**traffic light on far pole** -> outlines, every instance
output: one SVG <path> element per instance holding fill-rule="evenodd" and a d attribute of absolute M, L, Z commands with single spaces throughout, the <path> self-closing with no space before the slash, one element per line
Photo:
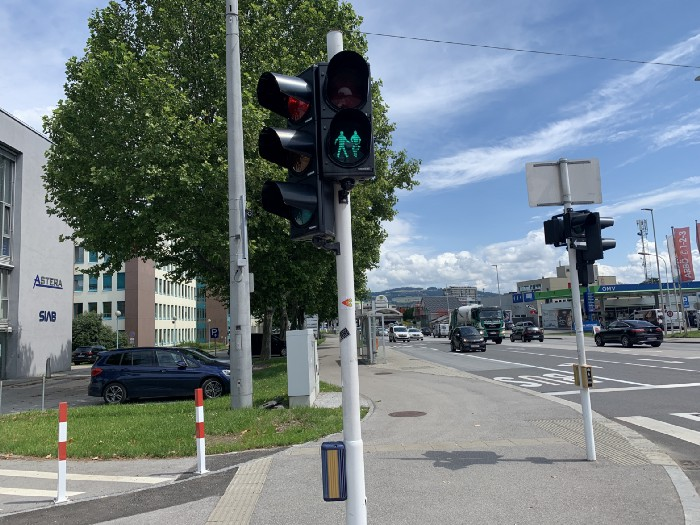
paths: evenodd
<path fill-rule="evenodd" d="M 600 217 L 598 212 L 589 214 L 587 218 L 584 227 L 585 231 L 586 243 L 585 258 L 589 261 L 599 260 L 604 258 L 603 251 L 616 247 L 616 241 L 612 239 L 603 239 L 601 230 L 614 225 L 614 219 L 605 217 Z"/>
<path fill-rule="evenodd" d="M 374 156 L 372 126 L 372 105 L 370 85 L 370 66 L 361 55 L 352 51 L 341 51 L 332 57 L 328 64 L 319 64 L 321 157 L 323 177 L 329 180 L 351 179 L 359 181 L 374 177 Z"/>
<path fill-rule="evenodd" d="M 323 181 L 319 168 L 318 119 L 317 66 L 313 65 L 296 77 L 266 72 L 259 79 L 257 89 L 258 102 L 264 107 L 287 119 L 287 129 L 266 127 L 260 132 L 258 145 L 261 157 L 289 170 L 286 183 L 269 180 L 264 183 L 262 191 L 262 205 L 265 210 L 290 221 L 290 239 L 297 240 L 328 239 L 334 237 L 334 217 L 333 184 Z"/>

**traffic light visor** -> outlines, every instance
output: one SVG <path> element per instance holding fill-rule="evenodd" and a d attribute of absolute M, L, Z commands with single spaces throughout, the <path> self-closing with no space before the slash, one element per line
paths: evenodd
<path fill-rule="evenodd" d="M 307 82 L 300 78 L 275 73 L 265 72 L 259 79 L 257 87 L 257 95 L 259 103 L 266 108 L 295 122 L 299 121 L 305 118 L 309 112 L 313 97 L 312 87 Z"/>
<path fill-rule="evenodd" d="M 327 139 L 326 151 L 330 152 L 329 157 L 336 164 L 342 167 L 353 167 L 361 163 L 370 155 L 372 139 L 371 123 L 363 112 L 353 109 L 341 110 L 330 123 Z"/>
<path fill-rule="evenodd" d="M 295 183 L 291 183 L 271 181 L 266 181 L 263 186 L 262 193 L 262 204 L 264 209 L 269 212 L 289 220 L 299 226 L 305 226 L 311 221 L 318 206 L 318 198 L 315 187 L 308 186 Z"/>
<path fill-rule="evenodd" d="M 348 109 L 357 108 L 365 105 L 369 92 L 369 66 L 362 56 L 352 51 L 342 51 L 333 56 L 328 65 L 326 76 L 325 96 L 328 103 L 338 109 Z"/>
<path fill-rule="evenodd" d="M 302 173 L 309 167 L 312 157 L 315 153 L 315 146 L 314 137 L 304 132 L 288 129 L 279 129 L 266 127 L 260 132 L 258 145 L 261 157 L 278 165 L 292 170 L 297 173 Z"/>

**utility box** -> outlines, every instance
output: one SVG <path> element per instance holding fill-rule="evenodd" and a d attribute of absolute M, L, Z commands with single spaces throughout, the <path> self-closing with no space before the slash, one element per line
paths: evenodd
<path fill-rule="evenodd" d="M 573 364 L 574 377 L 575 385 L 580 387 L 587 388 L 592 388 L 593 384 L 592 367 L 589 365 L 585 365 Z"/>
<path fill-rule="evenodd" d="M 301 406 L 312 406 L 319 391 L 319 370 L 317 346 L 313 328 L 312 329 L 286 331 L 287 357 L 288 389 L 289 403 L 290 407 Z"/>

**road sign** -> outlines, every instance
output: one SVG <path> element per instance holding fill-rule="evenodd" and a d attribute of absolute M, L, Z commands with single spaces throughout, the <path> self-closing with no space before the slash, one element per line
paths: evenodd
<path fill-rule="evenodd" d="M 570 196 L 571 204 L 589 204 L 602 202 L 600 168 L 598 159 L 576 160 L 563 160 L 548 162 L 534 162 L 526 164 L 526 177 L 529 205 L 532 207 L 564 205 L 564 189 L 561 182 L 560 165 L 566 163 L 570 188 Z"/>
<path fill-rule="evenodd" d="M 219 337 L 219 329 L 217 328 L 210 328 L 210 338 L 214 339 L 218 339 Z"/>
<path fill-rule="evenodd" d="M 668 317 L 672 317 L 674 312 L 672 310 L 668 310 L 666 313 L 666 314 Z"/>

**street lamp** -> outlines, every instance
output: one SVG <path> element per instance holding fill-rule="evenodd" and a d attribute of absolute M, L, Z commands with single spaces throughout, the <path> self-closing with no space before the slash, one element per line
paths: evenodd
<path fill-rule="evenodd" d="M 659 293 L 659 302 L 662 303 L 662 288 L 660 278 L 659 256 L 658 253 L 657 241 L 655 231 L 655 224 L 653 210 L 652 208 L 642 208 L 642 211 L 648 211 L 651 213 L 652 223 L 652 228 L 654 239 L 657 270 L 658 281 Z M 664 331 L 666 335 L 667 333 L 666 322 L 664 319 Z M 670 302 L 669 305 L 670 308 Z"/>
<path fill-rule="evenodd" d="M 500 288 L 500 283 L 498 269 L 498 265 L 496 264 L 492 264 L 492 266 L 496 268 L 497 282 L 498 291 L 499 299 L 499 308 L 503 309 L 502 308 L 502 302 Z"/>
<path fill-rule="evenodd" d="M 664 263 L 666 279 L 667 295 L 667 301 L 668 305 L 667 308 L 670 308 L 671 303 L 670 301 L 670 297 L 668 281 L 668 268 L 666 260 L 657 255 L 655 255 L 657 259 L 657 269 L 658 267 L 658 261 L 660 260 Z M 663 304 L 660 278 L 660 272 L 659 275 L 659 302 Z M 666 311 L 664 311 L 664 324 L 663 329 L 666 336 L 668 334 L 667 323 L 665 318 L 666 314 Z M 646 252 L 638 252 L 638 254 L 645 256 L 649 256 L 654 255 Z"/>
<path fill-rule="evenodd" d="M 121 315 L 121 311 L 117 310 L 115 311 L 116 331 L 116 348 L 119 349 L 119 328 L 118 330 L 119 322 L 119 316 Z"/>
<path fill-rule="evenodd" d="M 208 347 L 210 350 L 210 348 L 211 328 L 210 327 L 211 319 L 209 318 L 207 319 L 208 341 Z"/>
<path fill-rule="evenodd" d="M 176 323 L 177 317 L 175 316 L 172 317 L 173 329 L 173 346 L 176 346 L 177 336 L 176 327 Z"/>

